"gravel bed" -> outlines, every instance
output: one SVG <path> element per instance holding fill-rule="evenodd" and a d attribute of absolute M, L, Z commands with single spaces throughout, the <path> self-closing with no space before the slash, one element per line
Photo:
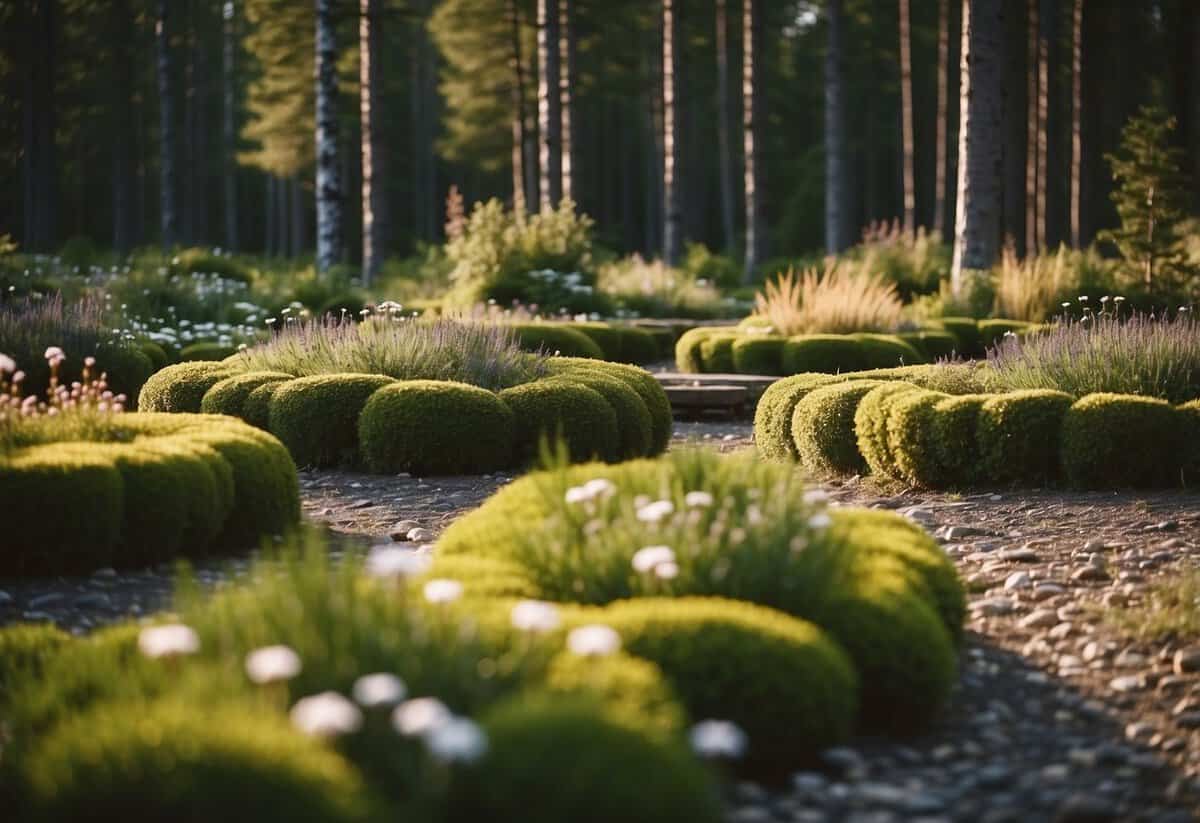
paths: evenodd
<path fill-rule="evenodd" d="M 891 508 L 922 524 L 942 542 L 970 587 L 970 614 L 960 685 L 946 714 L 925 737 L 901 742 L 862 739 L 826 753 L 822 763 L 772 787 L 740 782 L 731 789 L 729 819 L 738 823 L 845 821 L 864 823 L 960 821 L 983 823 L 1054 821 L 1188 821 L 1200 814 L 1200 646 L 1137 642 L 1124 637 L 1102 619 L 1101 609 L 1139 602 L 1150 588 L 1200 563 L 1200 495 L 1177 493 L 1079 493 L 1047 490 L 997 491 L 963 496 L 883 490 L 853 478 L 824 484 L 836 503 Z M 511 475 L 437 478 L 385 477 L 347 472 L 306 472 L 300 475 L 305 514 L 356 546 L 391 540 L 417 546 L 432 542 L 448 523 L 511 479 Z M 0 581 L 0 623 L 50 619 L 78 633 L 129 615 L 146 615 L 169 605 L 173 567 L 131 572 L 98 571 L 88 577 Z M 751 445 L 751 426 L 745 422 L 677 422 L 672 445 L 701 445 L 731 452 Z M 211 585 L 250 562 L 243 558 L 198 565 L 200 581 Z"/>

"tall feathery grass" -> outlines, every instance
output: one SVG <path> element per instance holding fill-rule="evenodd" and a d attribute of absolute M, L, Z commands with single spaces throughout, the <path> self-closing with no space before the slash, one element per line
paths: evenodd
<path fill-rule="evenodd" d="M 756 295 L 756 312 L 769 320 L 771 326 L 777 333 L 789 336 L 808 333 L 845 333 L 891 331 L 898 327 L 902 319 L 903 306 L 895 283 L 887 282 L 864 267 L 830 260 L 822 274 L 812 267 L 800 273 L 790 270 L 765 283 L 763 291 Z"/>
<path fill-rule="evenodd" d="M 251 370 L 281 371 L 299 376 L 346 372 L 383 374 L 399 379 L 425 379 L 458 381 L 494 390 L 528 382 L 546 374 L 545 357 L 520 350 L 510 330 L 503 326 L 445 320 L 426 321 L 392 315 L 377 315 L 360 323 L 329 317 L 322 320 L 293 321 L 286 324 L 272 340 L 239 353 L 239 365 Z"/>
<path fill-rule="evenodd" d="M 1095 392 L 1115 392 L 1160 398 L 1176 404 L 1200 397 L 1200 321 L 1185 311 L 1172 317 L 1137 314 L 1121 320 L 1115 312 L 1096 315 L 1087 311 L 1081 320 L 1066 318 L 1052 329 L 1021 339 L 1009 336 L 988 354 L 996 384 L 1007 389 L 1047 388 L 1061 390 L 1077 396 Z"/>
<path fill-rule="evenodd" d="M 1065 246 L 1053 254 L 1031 256 L 1020 260 L 1014 247 L 1005 246 L 1000 263 L 995 272 L 995 312 L 998 317 L 1039 322 L 1046 320 L 1057 312 L 1064 295 L 1077 294 L 1079 281 L 1077 270 L 1071 265 Z"/>

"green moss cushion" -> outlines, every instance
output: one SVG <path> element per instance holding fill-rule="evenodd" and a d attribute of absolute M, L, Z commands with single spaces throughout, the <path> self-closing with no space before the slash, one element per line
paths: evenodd
<path fill-rule="evenodd" d="M 815 388 L 797 401 L 792 418 L 792 436 L 796 452 L 801 463 L 807 470 L 816 474 L 859 474 L 867 471 L 866 463 L 859 451 L 855 426 L 855 415 L 860 401 L 870 391 L 883 383 L 871 380 L 852 380 Z"/>
<path fill-rule="evenodd" d="M 647 456 L 651 449 L 653 432 L 651 416 L 645 402 L 630 386 L 617 378 L 603 374 L 586 374 L 582 372 L 551 379 L 566 380 L 582 384 L 600 393 L 613 409 L 617 416 L 620 447 L 615 459 L 630 459 Z"/>
<path fill-rule="evenodd" d="M 620 431 L 616 412 L 600 393 L 579 383 L 563 380 L 542 380 L 500 391 L 499 398 L 512 410 L 514 423 L 513 438 L 515 456 L 518 462 L 528 462 L 538 457 L 543 441 L 551 446 L 557 438 L 562 438 L 573 462 L 595 458 L 616 459 L 621 450 Z"/>
<path fill-rule="evenodd" d="M 714 373 L 725 374 L 734 372 L 733 344 L 741 337 L 735 334 L 710 334 L 700 344 L 700 358 L 702 369 L 705 373 Z"/>
<path fill-rule="evenodd" d="M 1086 488 L 1152 487 L 1178 484 L 1183 466 L 1185 413 L 1158 399 L 1136 396 L 1100 393 L 1087 395 L 1074 403 L 1063 418 L 1061 453 L 1064 477 L 1071 485 Z"/>
<path fill-rule="evenodd" d="M 922 390 L 907 382 L 893 382 L 875 387 L 861 398 L 855 413 L 855 431 L 859 451 L 873 475 L 895 479 L 902 476 L 891 451 L 888 430 L 891 406 L 901 395 Z"/>
<path fill-rule="evenodd" d="M 515 423 L 512 410 L 495 394 L 482 388 L 449 381 L 414 380 L 397 382 L 383 387 L 370 396 L 359 417 L 358 438 L 364 462 L 371 471 L 383 473 L 410 472 L 417 474 L 455 474 L 488 472 L 510 465 L 513 456 Z"/>
<path fill-rule="evenodd" d="M 378 389 L 397 381 L 387 376 L 367 374 L 333 374 L 298 378 L 279 385 L 275 390 L 269 406 L 269 430 L 285 444 L 298 466 L 321 466 L 353 465 L 358 462 L 358 418 L 369 397 Z"/>
<path fill-rule="evenodd" d="M 845 740 L 852 731 L 858 711 L 858 681 L 850 660 L 836 643 L 817 626 L 784 613 L 745 602 L 715 598 L 647 598 L 618 602 L 599 610 L 586 610 L 577 618 L 579 622 L 599 622 L 613 627 L 621 636 L 623 650 L 656 663 L 680 695 L 691 718 L 721 717 L 736 722 L 749 736 L 749 757 L 761 764 L 800 761 Z"/>
<path fill-rule="evenodd" d="M 795 375 L 774 382 L 765 390 L 756 407 L 754 425 L 754 437 L 756 446 L 760 454 L 769 459 L 798 459 L 792 432 L 793 415 L 796 404 L 808 393 L 822 386 L 843 381 L 838 376 L 813 373 Z"/>
<path fill-rule="evenodd" d="M 740 336 L 733 344 L 733 358 L 734 372 L 742 374 L 782 375 L 782 351 L 787 338 L 771 335 L 757 334 Z"/>
<path fill-rule="evenodd" d="M 1059 442 L 1062 420 L 1075 399 L 1066 393 L 1049 390 L 1024 390 L 994 396 L 980 407 L 977 429 L 977 438 L 981 461 L 981 479 L 991 484 L 1004 483 L 1042 484 L 1054 481 L 1060 474 Z"/>
<path fill-rule="evenodd" d="M 721 804 L 708 771 L 679 741 L 664 742 L 651 731 L 632 727 L 617 715 L 607 714 L 596 701 L 553 695 L 531 695 L 496 707 L 484 716 L 483 725 L 489 741 L 487 756 L 470 768 L 457 770 L 450 787 L 448 808 L 443 819 L 450 823 L 477 823 L 484 820 L 519 820 L 525 823 L 614 823 L 717 823 L 723 819 Z"/>
<path fill-rule="evenodd" d="M 979 446 L 977 432 L 980 410 L 992 395 L 980 394 L 971 394 L 943 398 L 934 405 L 931 436 L 942 481 L 940 485 L 947 487 L 963 487 L 975 482 L 979 478 L 980 470 Z"/>
<path fill-rule="evenodd" d="M 781 362 L 784 374 L 794 374 L 812 372 L 832 374 L 857 371 L 872 367 L 864 357 L 864 347 L 851 335 L 812 334 L 790 338 L 783 347 Z M 899 365 L 898 361 L 887 365 Z"/>
<path fill-rule="evenodd" d="M 267 430 L 269 426 L 270 403 L 274 396 L 275 392 L 285 381 L 266 381 L 250 391 L 242 405 L 240 417 L 246 422 L 260 429 Z"/>
<path fill-rule="evenodd" d="M 200 411 L 203 395 L 216 383 L 236 373 L 231 366 L 216 362 L 201 361 L 168 366 L 151 376 L 143 385 L 138 401 L 138 410 L 145 412 L 185 412 L 196 413 Z"/>
<path fill-rule="evenodd" d="M 924 363 L 927 359 L 912 345 L 895 335 L 860 333 L 851 336 L 860 343 L 862 360 L 866 369 L 890 368 Z"/>
<path fill-rule="evenodd" d="M 646 370 L 632 365 L 592 361 L 574 358 L 552 358 L 548 363 L 551 374 L 564 375 L 582 373 L 589 374 L 598 373 L 617 378 L 635 390 L 646 405 L 651 417 L 651 440 L 650 455 L 655 455 L 664 451 L 669 443 L 673 427 L 673 417 L 670 402 L 661 384 Z"/>
<path fill-rule="evenodd" d="M 701 352 L 701 346 L 704 340 L 713 335 L 720 334 L 729 334 L 731 329 L 727 327 L 714 327 L 706 326 L 691 329 L 683 333 L 675 343 L 675 358 L 678 371 L 688 373 L 699 373 L 705 371 Z"/>
<path fill-rule="evenodd" d="M 243 409 L 250 394 L 259 387 L 269 383 L 277 383 L 294 379 L 294 375 L 278 372 L 259 371 L 233 375 L 216 383 L 202 396 L 200 412 L 210 414 L 225 414 L 246 420 Z M 256 425 L 259 419 L 259 411 L 255 408 Z"/>
<path fill-rule="evenodd" d="M 516 337 L 521 348 L 531 351 L 542 351 L 549 354 L 559 354 L 563 356 L 602 359 L 604 354 L 600 347 L 587 335 L 580 330 L 564 324 L 552 323 L 526 323 L 524 324 L 512 324 L 511 328 Z"/>

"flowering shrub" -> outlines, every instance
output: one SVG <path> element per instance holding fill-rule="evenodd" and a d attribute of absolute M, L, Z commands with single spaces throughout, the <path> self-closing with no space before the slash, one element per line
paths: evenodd
<path fill-rule="evenodd" d="M 106 373 L 97 373 L 95 357 L 85 357 L 81 380 L 65 385 L 59 383 L 59 371 L 67 358 L 62 349 L 52 345 L 44 353 L 50 375 L 44 398 L 33 394 L 21 396 L 26 376 L 13 358 L 0 353 L 0 453 L 7 452 L 24 442 L 37 442 L 49 439 L 49 430 L 61 439 L 96 439 L 94 432 L 103 430 L 110 414 L 123 412 L 127 398 L 108 389 Z"/>

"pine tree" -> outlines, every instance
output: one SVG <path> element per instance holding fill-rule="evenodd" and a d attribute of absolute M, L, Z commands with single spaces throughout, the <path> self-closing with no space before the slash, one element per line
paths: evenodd
<path fill-rule="evenodd" d="M 1189 262 L 1179 230 L 1180 222 L 1186 218 L 1191 191 L 1187 177 L 1183 171 L 1183 152 L 1172 144 L 1171 137 L 1177 121 L 1158 106 L 1145 106 L 1124 127 L 1120 152 L 1106 155 L 1116 187 L 1110 196 L 1121 219 L 1121 227 L 1100 233 L 1099 240 L 1115 245 L 1129 268 L 1134 271 L 1145 286 L 1163 294 L 1174 294 L 1200 272 L 1200 268 Z"/>

